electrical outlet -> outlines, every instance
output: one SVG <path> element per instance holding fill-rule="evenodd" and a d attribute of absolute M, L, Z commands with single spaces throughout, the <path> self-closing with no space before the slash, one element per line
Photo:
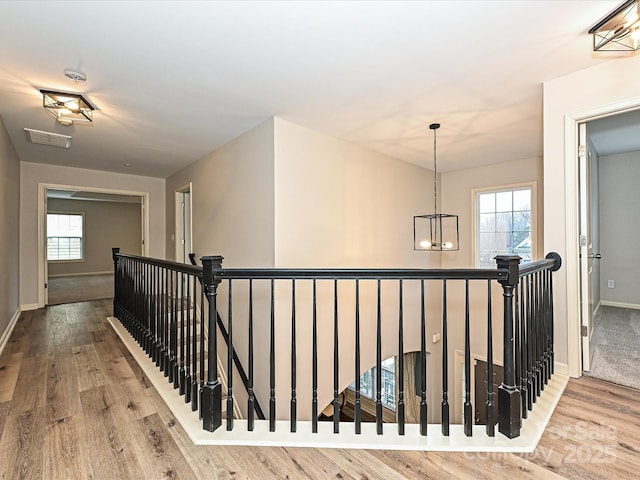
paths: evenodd
<path fill-rule="evenodd" d="M 607 287 L 611 289 L 615 288 L 615 283 L 613 279 L 609 279 L 607 282 Z"/>

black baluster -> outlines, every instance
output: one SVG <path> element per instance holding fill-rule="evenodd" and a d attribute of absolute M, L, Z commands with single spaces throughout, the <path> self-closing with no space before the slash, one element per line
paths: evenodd
<path fill-rule="evenodd" d="M 486 433 L 488 437 L 495 437 L 495 426 L 496 420 L 494 400 L 493 377 L 493 338 L 492 315 L 492 301 L 491 280 L 488 280 L 487 285 L 487 302 L 488 306 L 487 313 L 487 362 L 488 366 L 487 375 L 487 399 L 486 404 L 487 414 Z"/>
<path fill-rule="evenodd" d="M 359 279 L 355 279 L 355 286 L 355 343 L 355 393 L 354 410 L 355 434 L 361 434 L 361 360 L 360 327 L 359 291 L 360 287 Z"/>
<path fill-rule="evenodd" d="M 254 427 L 255 404 L 254 383 L 254 347 L 253 314 L 253 280 L 249 278 L 249 294 L 248 335 L 248 408 L 247 421 L 248 431 L 253 431 Z"/>
<path fill-rule="evenodd" d="M 377 279 L 377 304 L 376 327 L 376 430 L 378 435 L 383 435 L 383 420 L 382 397 L 382 358 L 381 307 L 381 280 Z"/>
<path fill-rule="evenodd" d="M 275 321 L 274 298 L 274 280 L 271 278 L 271 290 L 270 294 L 271 304 L 270 327 L 270 397 L 269 404 L 270 408 L 269 425 L 269 431 L 274 433 L 276 425 L 276 410 L 275 387 Z"/>
<path fill-rule="evenodd" d="M 297 410 L 296 387 L 296 286 L 295 279 L 292 279 L 292 304 L 291 327 L 291 389 L 290 412 L 290 432 L 296 432 L 297 422 Z"/>
<path fill-rule="evenodd" d="M 404 352 L 403 339 L 404 335 L 403 324 L 403 282 L 401 278 L 399 281 L 399 301 L 398 324 L 398 394 L 397 411 L 398 433 L 400 435 L 405 435 L 405 415 L 404 392 Z"/>
<path fill-rule="evenodd" d="M 338 294 L 337 279 L 334 279 L 334 298 L 333 321 L 334 319 L 333 340 L 334 355 L 333 362 L 333 399 L 332 403 L 333 407 L 333 433 L 335 434 L 339 433 L 340 410 L 339 393 L 339 345 L 338 336 L 339 332 L 338 327 Z"/>
<path fill-rule="evenodd" d="M 534 373 L 535 365 L 534 355 L 535 345 L 535 324 L 533 314 L 531 289 L 532 283 L 532 275 L 530 274 L 525 277 L 527 312 L 527 330 L 528 334 L 527 349 L 527 363 L 528 367 L 527 372 L 527 389 L 528 393 L 527 404 L 527 408 L 530 412 L 533 407 L 533 403 L 535 399 L 535 395 L 536 381 Z"/>
<path fill-rule="evenodd" d="M 228 286 L 228 301 L 227 350 L 227 398 L 226 427 L 227 431 L 231 431 L 233 428 L 233 332 L 232 309 L 232 281 L 229 279 Z"/>
<path fill-rule="evenodd" d="M 185 300 L 186 304 L 182 307 L 186 309 L 186 357 L 185 362 L 186 366 L 184 383 L 185 385 L 185 403 L 190 403 L 191 399 L 192 378 L 191 375 L 191 339 L 192 335 L 191 320 L 191 292 L 190 288 L 192 275 L 186 275 L 186 285 Z"/>
<path fill-rule="evenodd" d="M 318 367 L 317 344 L 317 302 L 316 279 L 313 277 L 312 322 L 312 432 L 317 434 L 318 426 Z"/>
<path fill-rule="evenodd" d="M 185 294 L 184 290 L 185 278 L 183 271 L 180 274 L 180 296 L 179 300 L 180 316 L 180 355 L 179 378 L 179 391 L 180 395 L 185 395 L 186 391 L 186 380 L 185 357 L 185 342 L 186 336 L 185 331 L 186 327 L 185 314 Z"/>
<path fill-rule="evenodd" d="M 424 280 L 421 280 L 421 339 L 420 362 L 420 432 L 423 436 L 427 435 L 428 426 L 426 392 L 426 316 L 425 293 L 425 289 Z"/>
<path fill-rule="evenodd" d="M 470 316 L 469 293 L 469 279 L 465 279 L 465 353 L 464 357 L 465 380 L 464 403 L 464 432 L 466 436 L 472 436 L 473 424 L 473 408 L 471 402 L 471 365 L 470 342 Z"/>
<path fill-rule="evenodd" d="M 519 357 L 519 370 L 515 371 L 518 378 L 518 385 L 520 390 L 522 407 L 521 408 L 522 418 L 525 419 L 528 417 L 528 402 L 527 367 L 527 344 L 528 346 L 526 318 L 523 297 L 523 289 L 524 283 L 521 279 L 515 289 L 516 314 L 520 324 Z"/>
<path fill-rule="evenodd" d="M 449 436 L 450 430 L 450 409 L 448 399 L 448 341 L 447 296 L 447 280 L 443 279 L 443 302 L 442 333 L 442 383 L 443 387 L 441 411 L 441 427 L 443 436 Z"/>

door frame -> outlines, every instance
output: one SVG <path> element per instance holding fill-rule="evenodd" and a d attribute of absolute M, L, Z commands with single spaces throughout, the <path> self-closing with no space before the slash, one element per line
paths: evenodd
<path fill-rule="evenodd" d="M 148 256 L 149 247 L 147 239 L 149 238 L 149 192 L 130 191 L 107 188 L 81 186 L 46 183 L 38 183 L 38 227 L 37 231 L 38 239 L 38 308 L 44 308 L 48 302 L 48 290 L 44 287 L 48 280 L 48 265 L 46 259 L 46 208 L 47 190 L 51 189 L 56 190 L 74 190 L 93 193 L 102 193 L 141 197 L 141 212 L 142 220 L 141 237 L 142 247 L 141 251 L 143 256 Z"/>
<path fill-rule="evenodd" d="M 193 227 L 192 223 L 193 215 L 193 189 L 192 182 L 189 183 L 175 190 L 175 262 L 182 262 L 180 255 L 182 252 L 183 258 L 188 246 L 189 253 L 192 253 L 193 245 Z M 183 237 L 184 219 L 184 209 L 179 207 L 179 203 L 184 198 L 183 196 L 185 192 L 189 192 L 189 213 L 190 217 L 189 222 L 189 245 L 186 244 L 186 240 L 183 246 L 181 242 L 185 240 Z"/>
<path fill-rule="evenodd" d="M 579 214 L 578 139 L 578 125 L 581 123 L 630 111 L 640 109 L 640 98 L 632 98 L 619 102 L 600 106 L 574 113 L 565 115 L 564 141 L 565 147 L 565 210 L 566 214 L 565 223 L 565 245 L 566 257 L 563 261 L 566 271 L 567 324 L 568 360 L 568 374 L 572 377 L 577 378 L 583 375 L 582 364 L 581 307 L 580 299 Z"/>

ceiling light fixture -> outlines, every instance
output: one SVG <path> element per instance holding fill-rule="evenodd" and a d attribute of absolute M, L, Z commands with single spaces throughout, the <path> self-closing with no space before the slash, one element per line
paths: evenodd
<path fill-rule="evenodd" d="M 440 125 L 439 123 L 433 123 L 428 127 L 433 130 L 434 146 L 433 160 L 434 170 L 434 213 L 432 214 L 414 216 L 414 250 L 427 251 L 455 251 L 459 250 L 459 239 L 458 216 L 450 214 L 438 213 L 437 204 L 437 162 L 436 164 L 437 153 L 436 132 Z"/>
<path fill-rule="evenodd" d="M 589 32 L 593 37 L 593 52 L 600 52 L 613 51 L 624 52 L 637 52 L 640 48 L 640 13 L 638 0 L 627 0 L 592 27 Z"/>
<path fill-rule="evenodd" d="M 43 96 L 43 107 L 61 124 L 67 126 L 71 125 L 75 121 L 92 122 L 92 119 L 94 107 L 80 94 L 58 92 L 46 90 L 40 90 Z"/>
<path fill-rule="evenodd" d="M 64 72 L 65 76 L 66 76 L 72 80 L 77 83 L 82 81 L 82 82 L 86 81 L 87 77 L 85 76 L 87 75 L 82 72 L 77 71 L 70 69 L 65 69 Z"/>

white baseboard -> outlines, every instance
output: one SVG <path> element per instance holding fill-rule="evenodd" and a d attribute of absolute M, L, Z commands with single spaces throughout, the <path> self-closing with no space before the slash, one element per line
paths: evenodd
<path fill-rule="evenodd" d="M 10 321 L 7 327 L 0 337 L 0 355 L 1 355 L 8 341 L 19 318 L 22 311 L 19 307 L 15 312 Z"/>
<path fill-rule="evenodd" d="M 602 304 L 602 301 L 599 301 L 595 308 L 593 312 L 593 313 L 594 318 L 597 314 Z"/>
<path fill-rule="evenodd" d="M 617 302 L 602 300 L 599 305 L 605 306 L 609 306 L 622 308 L 635 309 L 640 310 L 640 304 L 625 303 L 621 302 Z"/>
<path fill-rule="evenodd" d="M 554 362 L 554 373 L 557 373 L 561 375 L 568 376 L 569 376 L 569 369 L 567 364 L 558 362 Z"/>
<path fill-rule="evenodd" d="M 51 274 L 47 276 L 50 278 L 56 278 L 69 277 L 84 276 L 103 275 L 112 274 L 114 273 L 112 269 L 108 271 L 87 272 L 81 273 L 75 273 L 55 274 Z"/>
<path fill-rule="evenodd" d="M 32 303 L 34 304 L 26 304 L 20 305 L 20 310 L 24 312 L 25 311 L 35 310 L 41 307 L 36 303 Z"/>

